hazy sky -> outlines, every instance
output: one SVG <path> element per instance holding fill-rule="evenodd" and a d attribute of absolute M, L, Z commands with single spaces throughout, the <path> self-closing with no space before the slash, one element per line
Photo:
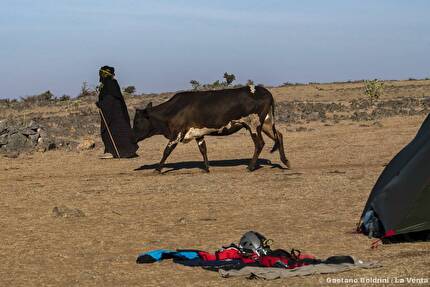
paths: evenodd
<path fill-rule="evenodd" d="M 194 79 L 204 83 L 221 79 L 224 72 L 235 73 L 240 83 L 252 78 L 257 83 L 276 85 L 286 82 L 315 82 L 370 78 L 394 79 L 430 77 L 430 1 L 364 0 L 315 1 L 233 0 L 140 1 L 124 0 L 76 0 L 72 1 L 58 0 L 0 0 L 0 98 L 13 98 L 40 93 L 48 89 L 58 96 L 65 94 L 76 96 L 84 80 L 94 87 L 98 80 L 98 68 L 103 65 L 111 65 L 116 68 L 117 78 L 122 86 L 135 85 L 139 92 L 169 91 L 190 88 L 189 80 Z"/>

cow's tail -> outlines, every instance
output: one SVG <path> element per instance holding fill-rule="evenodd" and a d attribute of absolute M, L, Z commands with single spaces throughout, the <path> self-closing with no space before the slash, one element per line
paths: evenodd
<path fill-rule="evenodd" d="M 271 107 L 271 111 L 273 122 L 272 127 L 273 135 L 275 136 L 274 145 L 270 151 L 271 154 L 279 149 L 279 147 L 278 132 L 275 127 L 275 100 L 273 99 Z"/>
<path fill-rule="evenodd" d="M 290 169 L 291 167 L 290 163 L 285 154 L 285 152 L 283 142 L 283 137 L 282 133 L 277 130 L 275 126 L 275 102 L 273 99 L 272 104 L 271 110 L 272 116 L 272 131 L 274 135 L 275 139 L 274 142 L 275 142 L 273 147 L 270 152 L 272 153 L 278 150 L 279 152 L 280 158 L 287 168 Z"/>
<path fill-rule="evenodd" d="M 285 164 L 287 168 L 291 168 L 288 160 L 285 154 L 283 143 L 283 136 L 280 131 L 276 129 L 275 124 L 275 101 L 272 94 L 266 89 L 262 87 L 257 86 L 256 89 L 272 99 L 270 105 L 269 109 L 263 124 L 263 132 L 270 138 L 274 141 L 274 145 L 271 150 L 271 152 L 279 151 L 281 161 Z"/>

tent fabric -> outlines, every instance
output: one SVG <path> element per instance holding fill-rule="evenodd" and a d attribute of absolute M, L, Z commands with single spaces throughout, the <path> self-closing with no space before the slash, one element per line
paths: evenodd
<path fill-rule="evenodd" d="M 379 263 L 373 262 L 368 262 L 356 261 L 354 263 L 326 264 L 308 265 L 292 269 L 273 268 L 261 267 L 251 267 L 247 266 L 238 270 L 234 269 L 228 270 L 219 269 L 219 274 L 224 278 L 241 276 L 242 277 L 246 277 L 250 279 L 263 279 L 270 280 L 300 276 L 304 276 L 322 274 L 337 273 L 361 268 L 368 269 L 383 267 Z"/>
<path fill-rule="evenodd" d="M 430 230 L 430 211 L 429 207 L 430 203 L 430 113 L 424 121 L 415 138 L 396 155 L 388 164 L 380 176 L 372 190 L 362 214 L 362 219 L 365 213 L 371 209 L 376 213 L 384 228 L 385 232 L 393 230 L 397 234 L 402 234 L 426 230 Z"/>

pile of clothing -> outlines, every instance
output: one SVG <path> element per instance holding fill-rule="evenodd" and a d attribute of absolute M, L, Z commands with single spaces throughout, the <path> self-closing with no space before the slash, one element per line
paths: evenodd
<path fill-rule="evenodd" d="M 187 266 L 199 266 L 206 269 L 220 272 L 222 277 L 240 276 L 257 277 L 267 279 L 274 279 L 282 277 L 298 276 L 314 274 L 331 273 L 360 268 L 371 268 L 380 267 L 380 265 L 373 263 L 364 263 L 349 256 L 333 256 L 324 260 L 318 259 L 314 256 L 310 254 L 303 253 L 298 250 L 293 249 L 289 252 L 282 249 L 271 250 L 270 245 L 273 241 L 269 239 L 257 232 L 249 231 L 242 236 L 238 245 L 232 244 L 221 248 L 214 253 L 210 253 L 205 251 L 184 249 L 172 250 L 159 249 L 140 254 L 136 261 L 139 264 L 144 264 L 158 262 L 165 259 L 172 259 L 173 262 Z M 291 271 L 303 270 L 301 272 L 291 272 Z"/>

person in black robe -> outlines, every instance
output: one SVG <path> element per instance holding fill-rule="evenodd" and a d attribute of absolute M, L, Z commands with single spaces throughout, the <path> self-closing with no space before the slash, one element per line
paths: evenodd
<path fill-rule="evenodd" d="M 99 71 L 100 81 L 101 82 L 98 102 L 95 104 L 100 108 L 101 122 L 101 136 L 105 147 L 104 154 L 100 158 L 124 158 L 137 157 L 136 152 L 138 148 L 130 123 L 130 119 L 126 105 L 119 85 L 116 79 L 114 79 L 114 67 L 104 66 Z"/>

